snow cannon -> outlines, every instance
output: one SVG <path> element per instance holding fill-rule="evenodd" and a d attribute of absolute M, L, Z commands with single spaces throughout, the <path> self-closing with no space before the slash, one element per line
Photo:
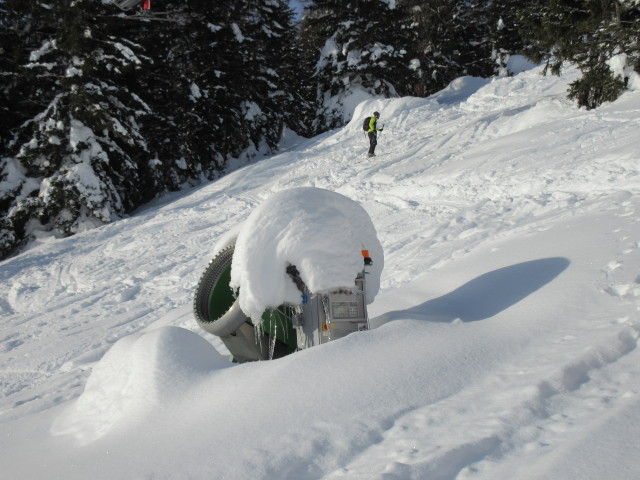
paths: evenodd
<path fill-rule="evenodd" d="M 359 204 L 337 193 L 315 188 L 296 188 L 275 193 L 252 212 L 234 237 L 224 242 L 200 277 L 194 298 L 194 314 L 200 327 L 220 338 L 230 353 L 233 361 L 238 363 L 279 358 L 297 351 L 330 342 L 355 332 L 369 330 L 367 307 L 378 293 L 384 260 L 383 251 L 369 216 Z"/>

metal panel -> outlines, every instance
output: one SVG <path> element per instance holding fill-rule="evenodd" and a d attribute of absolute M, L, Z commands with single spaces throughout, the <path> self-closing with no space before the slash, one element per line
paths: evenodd
<path fill-rule="evenodd" d="M 365 330 L 369 328 L 366 306 L 364 271 L 356 279 L 354 288 L 348 289 L 340 289 L 324 294 L 312 294 L 302 308 L 302 314 L 293 321 L 297 332 L 298 350 L 321 344 L 340 338 L 357 331 Z"/>
<path fill-rule="evenodd" d="M 226 336 L 220 338 L 231 353 L 235 362 L 243 363 L 248 361 L 269 360 L 268 341 L 258 337 L 257 333 L 252 325 L 244 322 L 239 328 L 230 335 Z"/>

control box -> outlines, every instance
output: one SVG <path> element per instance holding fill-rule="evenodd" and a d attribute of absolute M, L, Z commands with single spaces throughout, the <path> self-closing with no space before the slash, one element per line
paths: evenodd
<path fill-rule="evenodd" d="M 298 350 L 313 346 L 323 344 L 336 339 L 341 338 L 351 333 L 369 329 L 369 325 L 366 307 L 365 284 L 365 272 L 363 271 L 356 276 L 355 286 L 351 288 L 342 288 L 321 294 L 312 294 L 302 306 L 300 313 L 293 318 L 293 325 L 296 330 Z"/>

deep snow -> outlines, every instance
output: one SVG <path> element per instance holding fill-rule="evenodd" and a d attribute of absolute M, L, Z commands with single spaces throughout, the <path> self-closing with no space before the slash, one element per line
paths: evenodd
<path fill-rule="evenodd" d="M 300 143 L 274 157 L 243 168 L 209 185 L 167 198 L 127 219 L 62 240 L 42 237 L 21 255 L 0 263 L 1 362 L 0 437 L 0 478 L 15 479 L 432 479 L 637 479 L 640 475 L 640 221 L 640 154 L 640 92 L 634 91 L 594 111 L 577 110 L 565 97 L 566 87 L 578 74 L 571 68 L 563 78 L 541 76 L 537 68 L 512 77 L 489 80 L 462 78 L 432 97 L 369 101 L 359 105 L 349 126 Z M 217 248 L 237 233 L 250 214 L 277 192 L 296 187 L 314 187 L 334 191 L 360 204 L 371 218 L 385 254 L 380 291 L 368 310 L 375 328 L 274 361 L 231 365 L 218 339 L 199 330 L 190 309 L 198 277 Z M 360 129 L 361 117 L 380 110 L 385 125 L 374 160 L 366 158 L 367 143 Z"/>

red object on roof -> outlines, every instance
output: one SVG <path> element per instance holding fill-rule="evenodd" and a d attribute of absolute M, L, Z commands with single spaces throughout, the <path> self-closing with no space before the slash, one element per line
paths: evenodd
<path fill-rule="evenodd" d="M 149 10 L 151 7 L 151 0 L 144 0 L 143 9 L 145 10 Z"/>

